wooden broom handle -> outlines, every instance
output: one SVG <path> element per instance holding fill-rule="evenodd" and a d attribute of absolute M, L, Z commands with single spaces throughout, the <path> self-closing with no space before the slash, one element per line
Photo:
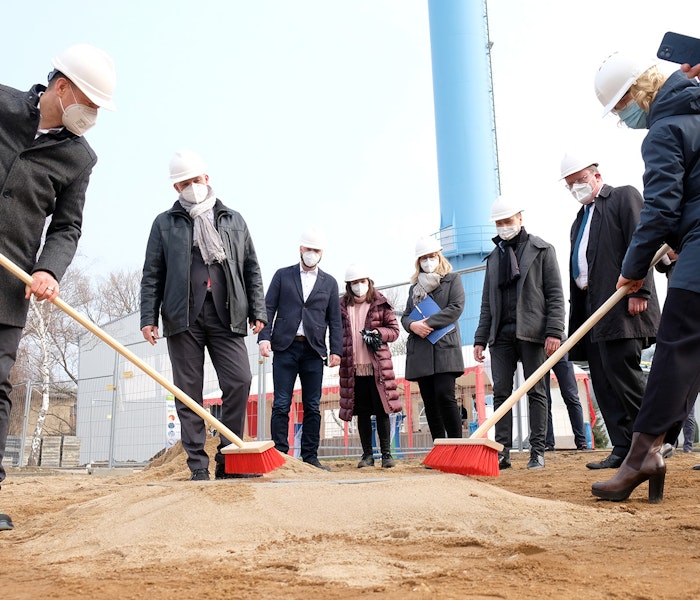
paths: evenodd
<path fill-rule="evenodd" d="M 185 404 L 205 421 L 239 448 L 243 448 L 245 444 L 241 439 L 188 395 L 170 382 L 115 339 L 88 319 L 76 311 L 57 296 L 52 302 L 56 306 L 111 347 L 120 354 L 169 391 L 179 400 Z M 27 285 L 32 285 L 33 278 L 0 252 L 0 264 Z"/>
<path fill-rule="evenodd" d="M 510 395 L 499 408 L 476 429 L 470 438 L 477 438 L 485 436 L 489 429 L 494 425 L 544 376 L 549 372 L 552 368 L 585 334 L 589 332 L 604 315 L 627 294 L 632 284 L 631 282 L 618 289 L 548 358 L 538 369 L 527 378 L 525 382 Z M 665 243 L 656 253 L 650 266 L 652 268 L 672 249 Z"/>

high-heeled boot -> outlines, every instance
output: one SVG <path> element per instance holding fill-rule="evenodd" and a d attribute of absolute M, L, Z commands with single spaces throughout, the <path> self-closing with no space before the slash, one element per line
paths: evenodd
<path fill-rule="evenodd" d="M 592 494 L 602 499 L 614 501 L 621 501 L 627 499 L 635 488 L 645 481 L 649 481 L 648 503 L 660 503 L 663 498 L 663 493 L 666 467 L 663 457 L 660 452 L 664 439 L 664 435 L 657 435 L 634 432 L 630 449 L 627 456 L 615 475 L 609 480 L 592 484 Z"/>

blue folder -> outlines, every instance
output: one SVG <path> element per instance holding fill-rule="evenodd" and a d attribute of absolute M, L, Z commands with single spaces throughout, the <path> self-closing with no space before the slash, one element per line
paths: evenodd
<path fill-rule="evenodd" d="M 436 302 L 430 296 L 426 296 L 421 302 L 417 304 L 409 315 L 409 318 L 416 320 L 421 320 L 431 316 L 442 310 Z M 426 339 L 434 344 L 446 334 L 455 329 L 455 324 L 453 323 L 443 328 L 435 330 L 428 335 Z"/>

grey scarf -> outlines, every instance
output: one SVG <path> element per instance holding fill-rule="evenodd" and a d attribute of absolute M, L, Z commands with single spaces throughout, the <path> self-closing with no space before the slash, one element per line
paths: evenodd
<path fill-rule="evenodd" d="M 439 286 L 442 278 L 442 276 L 435 272 L 431 273 L 420 272 L 418 275 L 418 279 L 413 291 L 413 297 L 414 305 L 416 305 L 425 298 L 428 294 Z"/>
<path fill-rule="evenodd" d="M 226 257 L 223 247 L 223 243 L 219 234 L 214 225 L 213 207 L 217 199 L 210 186 L 209 191 L 206 199 L 199 203 L 193 203 L 186 200 L 180 195 L 179 201 L 182 207 L 187 211 L 194 221 L 194 235 L 193 233 L 194 245 L 199 247 L 203 260 L 206 265 L 210 265 L 216 262 L 221 263 L 225 261 Z"/>

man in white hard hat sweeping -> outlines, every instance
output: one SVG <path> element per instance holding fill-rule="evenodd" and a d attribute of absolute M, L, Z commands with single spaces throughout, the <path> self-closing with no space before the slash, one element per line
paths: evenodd
<path fill-rule="evenodd" d="M 495 222 L 498 235 L 493 240 L 497 247 L 488 255 L 482 296 L 481 311 L 474 339 L 474 359 L 480 363 L 485 361 L 484 351 L 488 344 L 490 350 L 494 397 L 494 412 L 506 401 L 513 391 L 513 380 L 518 361 L 522 362 L 525 379 L 531 376 L 559 347 L 564 334 L 564 299 L 556 254 L 553 246 L 540 238 L 528 233 L 522 226 L 522 205 L 501 195 L 491 207 L 491 220 Z M 530 458 L 527 469 L 541 469 L 546 465 L 544 456 L 548 411 L 545 383 L 542 378 L 528 392 L 528 411 L 530 431 Z M 499 470 L 511 468 L 510 451 L 512 444 L 512 418 L 510 410 L 495 426 L 495 440 L 505 447 L 499 454 Z"/>
<path fill-rule="evenodd" d="M 260 354 L 267 358 L 274 352 L 273 368 L 274 398 L 271 419 L 271 434 L 277 450 L 283 453 L 289 452 L 288 433 L 289 417 L 295 380 L 299 376 L 302 388 L 303 418 L 301 438 L 301 457 L 304 462 L 321 469 L 330 470 L 318 460 L 321 421 L 320 406 L 324 361 L 330 367 L 339 366 L 342 352 L 342 327 L 338 283 L 332 276 L 318 268 L 325 245 L 325 236 L 317 228 L 309 227 L 301 235 L 299 248 L 301 262 L 278 270 L 274 275 L 265 298 L 267 310 L 267 324 L 258 337 Z M 328 332 L 330 351 L 325 343 Z"/>
<path fill-rule="evenodd" d="M 52 59 L 53 71 L 49 74 L 47 87 L 36 84 L 27 93 L 0 84 L 0 252 L 24 270 L 32 274 L 33 283 L 28 287 L 7 271 L 0 269 L 0 483 L 6 474 L 2 464 L 8 432 L 11 407 L 9 373 L 14 364 L 32 293 L 37 300 L 52 300 L 59 295 L 59 281 L 73 259 L 81 233 L 82 214 L 89 178 L 97 157 L 83 135 L 95 123 L 99 108 L 116 109 L 112 100 L 116 79 L 113 61 L 105 52 L 92 46 L 82 44 L 70 47 Z M 0 530 L 13 529 L 12 519 L 0 512 Z M 50 215 L 51 219 L 39 254 L 45 222 Z"/>
<path fill-rule="evenodd" d="M 224 205 L 216 196 L 210 184 L 205 163 L 196 153 L 181 149 L 170 160 L 170 180 L 179 196 L 171 208 L 157 216 L 153 223 L 146 250 L 141 286 L 141 325 L 143 337 L 153 345 L 159 337 L 158 323 L 161 313 L 175 384 L 201 405 L 203 398 L 205 349 L 209 352 L 222 392 L 222 423 L 241 439 L 244 433 L 247 404 L 252 376 L 244 340 L 248 324 L 255 335 L 261 330 L 266 321 L 262 276 L 254 246 L 247 225 L 240 214 Z M 183 403 L 176 399 L 176 407 L 181 424 L 181 440 L 188 457 L 187 462 L 193 481 L 210 480 L 209 457 L 205 449 L 206 429 L 203 419 Z M 215 479 L 246 476 L 225 471 L 225 457 L 220 451 L 232 442 L 221 436 L 215 459 Z"/>
<path fill-rule="evenodd" d="M 596 161 L 588 152 L 566 153 L 561 162 L 561 177 L 574 198 L 583 205 L 571 228 L 569 335 L 573 332 L 613 294 L 624 256 L 640 217 L 643 201 L 641 194 L 632 186 L 613 187 L 604 183 Z M 629 450 L 632 437 L 632 425 L 637 415 L 646 383 L 640 364 L 642 350 L 654 342 L 660 318 L 660 312 L 652 273 L 649 272 L 641 289 L 614 306 L 569 353 L 570 361 L 588 361 L 593 389 L 613 447 L 610 455 L 601 461 L 587 463 L 589 469 L 619 468 Z"/>

